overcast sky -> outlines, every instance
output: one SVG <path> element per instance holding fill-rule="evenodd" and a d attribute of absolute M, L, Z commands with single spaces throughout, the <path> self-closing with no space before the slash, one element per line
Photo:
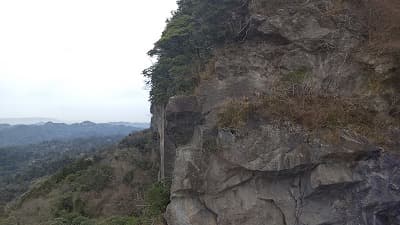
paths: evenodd
<path fill-rule="evenodd" d="M 151 64 L 151 59 L 146 55 L 160 35 L 165 25 L 165 21 L 176 7 L 176 0 L 148 0 L 142 1 L 124 0 L 0 0 L 0 118 L 9 117 L 46 117 L 69 121 L 91 120 L 96 122 L 119 121 L 130 121 L 141 122 L 150 120 L 148 95 L 140 72 Z"/>

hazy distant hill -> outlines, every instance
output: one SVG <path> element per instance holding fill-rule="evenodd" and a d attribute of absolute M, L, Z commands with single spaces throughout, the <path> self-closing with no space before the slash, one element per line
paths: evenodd
<path fill-rule="evenodd" d="M 81 123 L 69 124 L 48 122 L 43 124 L 25 125 L 14 125 L 0 124 L 0 147 L 22 145 L 38 143 L 45 141 L 56 140 L 67 140 L 77 138 L 112 136 L 125 136 L 132 132 L 144 129 L 143 125 L 137 127 L 130 125 L 115 125 L 111 123 L 106 123 L 98 124 L 87 121 Z"/>
<path fill-rule="evenodd" d="M 0 124 L 0 130 L 7 128 L 11 127 L 10 126 L 9 124 Z"/>
<path fill-rule="evenodd" d="M 28 117 L 24 118 L 0 118 L 0 124 L 8 124 L 13 125 L 22 124 L 29 125 L 33 124 L 49 122 L 49 121 L 54 122 L 61 123 L 62 121 L 55 119 L 51 118 L 33 117 Z"/>
<path fill-rule="evenodd" d="M 141 128 L 145 129 L 149 128 L 150 124 L 148 123 L 140 123 L 124 122 L 111 122 L 106 124 L 117 125 L 119 125 L 128 126 Z"/>

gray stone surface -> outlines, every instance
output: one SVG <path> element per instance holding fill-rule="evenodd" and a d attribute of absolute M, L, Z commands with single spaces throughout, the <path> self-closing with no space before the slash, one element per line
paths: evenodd
<path fill-rule="evenodd" d="M 277 92 L 282 75 L 306 67 L 311 76 L 306 81 L 312 94 L 346 97 L 363 96 L 366 100 L 366 107 L 384 114 L 395 108 L 387 97 L 367 90 L 368 80 L 365 74 L 375 71 L 379 76 L 390 77 L 399 66 L 396 59 L 386 56 L 379 57 L 362 51 L 366 34 L 364 1 L 344 1 L 347 9 L 333 15 L 327 13 L 334 1 L 297 1 L 263 0 L 251 1 L 249 17 L 254 21 L 252 34 L 243 44 L 216 50 L 215 75 L 210 79 L 201 81 L 195 96 L 172 98 L 166 109 L 165 140 L 170 143 L 166 151 L 171 164 L 169 169 L 172 176 L 171 202 L 165 215 L 169 225 L 215 224 L 222 225 L 400 225 L 400 183 L 399 128 L 393 128 L 393 146 L 375 146 L 367 139 L 350 130 L 342 129 L 335 133 L 327 128 L 311 134 L 306 128 L 294 123 L 260 119 L 250 122 L 242 129 L 216 129 L 219 109 L 231 99 L 254 99 L 261 95 L 272 95 Z M 323 136 L 337 136 L 336 142 L 329 142 Z M 398 91 L 390 89 L 387 93 L 396 93 L 390 97 L 398 97 Z"/>

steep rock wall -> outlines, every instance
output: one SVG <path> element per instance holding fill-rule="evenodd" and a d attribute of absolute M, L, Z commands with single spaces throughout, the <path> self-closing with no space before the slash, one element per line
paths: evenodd
<path fill-rule="evenodd" d="M 241 43 L 216 50 L 214 59 L 210 63 L 212 68 L 202 80 L 193 96 L 178 96 L 171 98 L 165 109 L 153 112 L 154 123 L 163 138 L 165 148 L 166 174 L 172 174 L 171 201 L 165 214 L 169 225 L 234 225 L 335 225 L 343 224 L 350 225 L 379 225 L 400 224 L 400 214 L 399 97 L 399 61 L 394 49 L 389 53 L 379 52 L 379 46 L 370 47 L 368 38 L 370 9 L 367 1 L 308 1 L 254 0 L 248 5 L 250 25 Z M 226 108 L 235 104 L 240 106 L 231 108 L 231 114 L 242 116 L 238 111 L 251 106 L 239 122 L 221 123 L 221 117 L 228 113 Z M 330 117 L 323 117 L 328 111 L 334 111 Z"/>

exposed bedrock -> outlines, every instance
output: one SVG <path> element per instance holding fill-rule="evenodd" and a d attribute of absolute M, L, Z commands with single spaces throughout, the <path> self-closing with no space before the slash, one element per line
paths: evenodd
<path fill-rule="evenodd" d="M 250 2 L 249 8 L 252 25 L 247 38 L 243 43 L 218 49 L 213 60 L 213 70 L 210 77 L 202 80 L 193 96 L 174 96 L 163 110 L 153 110 L 153 127 L 161 127 L 159 123 L 165 123 L 162 143 L 165 147 L 165 173 L 172 178 L 171 201 L 165 216 L 169 225 L 400 225 L 400 182 L 399 127 L 392 124 L 379 131 L 379 140 L 346 126 L 307 126 L 307 121 L 292 119 L 285 115 L 278 119 L 279 113 L 269 113 L 275 109 L 266 107 L 262 117 L 259 110 L 237 127 L 220 127 L 219 120 L 222 109 L 233 100 L 255 103 L 261 96 L 273 98 L 286 89 L 282 89 L 282 78 L 289 74 L 303 76 L 305 95 L 322 96 L 326 101 L 342 99 L 352 106 L 352 115 L 357 118 L 353 105 L 362 101 L 360 115 L 374 115 L 374 120 L 399 120 L 398 115 L 394 113 L 399 106 L 399 101 L 392 101 L 399 96 L 398 84 L 386 83 L 385 91 L 378 91 L 371 86 L 371 76 L 386 81 L 398 75 L 398 58 L 394 55 L 375 55 L 364 49 L 368 30 L 365 23 L 367 12 L 366 1 L 344 1 L 345 9 L 332 13 L 333 1 L 296 1 L 262 0 Z M 294 96 L 299 85 L 295 84 L 289 91 Z M 312 118 L 311 122 L 320 121 L 320 118 Z"/>

